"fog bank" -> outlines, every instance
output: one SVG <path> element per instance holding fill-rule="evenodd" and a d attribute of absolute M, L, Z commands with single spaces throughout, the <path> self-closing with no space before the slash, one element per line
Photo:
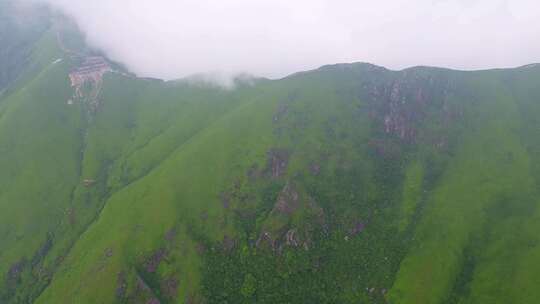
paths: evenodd
<path fill-rule="evenodd" d="M 331 63 L 363 61 L 398 69 L 419 65 L 440 66 L 465 70 L 501 67 L 511 67 L 540 61 L 540 2 L 533 0 L 385 0 L 376 1 L 358 0 L 169 0 L 43 0 L 73 17 L 85 33 L 90 44 L 105 51 L 111 59 L 122 62 L 134 72 L 142 76 L 171 79 L 199 73 L 214 72 L 231 74 L 243 72 L 273 78 Z"/>

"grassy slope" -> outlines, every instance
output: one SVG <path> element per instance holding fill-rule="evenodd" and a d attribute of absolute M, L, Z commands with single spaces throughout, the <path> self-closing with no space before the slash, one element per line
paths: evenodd
<path fill-rule="evenodd" d="M 240 107 L 212 123 L 170 152 L 155 157 L 164 159 L 148 174 L 114 194 L 108 201 L 99 220 L 82 236 L 49 289 L 39 299 L 44 303 L 55 301 L 108 302 L 114 299 L 118 272 L 125 271 L 142 276 L 140 267 L 156 248 L 167 246 L 171 248 L 170 260 L 158 272 L 160 278 L 171 272 L 181 278 L 179 297 L 183 299 L 199 287 L 201 259 L 195 248 L 198 241 L 191 231 L 196 231 L 212 241 L 219 241 L 226 235 L 237 235 L 219 201 L 220 193 L 236 179 L 245 184 L 245 171 L 254 164 L 265 165 L 267 151 L 274 147 L 284 147 L 294 151 L 287 179 L 302 173 L 311 159 L 320 160 L 316 154 L 332 154 L 331 159 L 327 160 L 330 175 L 336 178 L 340 168 L 339 162 L 353 162 L 365 171 L 359 176 L 366 201 L 377 201 L 383 190 L 373 178 L 375 168 L 370 169 L 369 151 L 365 151 L 372 133 L 367 113 L 353 115 L 356 108 L 362 108 L 362 101 L 349 95 L 351 75 L 314 72 L 262 86 L 255 100 L 247 99 Z M 421 148 L 408 157 L 414 159 L 406 173 L 407 181 L 404 186 L 402 215 L 394 216 L 395 224 L 385 223 L 402 231 L 407 223 L 417 221 L 413 241 L 400 267 L 388 298 L 394 303 L 443 303 L 448 301 L 468 303 L 497 299 L 501 301 L 524 301 L 536 298 L 532 286 L 528 292 L 518 292 L 518 286 L 506 284 L 506 290 L 498 287 L 510 275 L 533 286 L 528 280 L 537 272 L 526 265 L 536 257 L 534 248 L 514 252 L 515 245 L 530 246 L 533 236 L 535 217 L 530 216 L 536 209 L 536 184 L 531 164 L 536 156 L 525 148 L 523 139 L 527 138 L 520 119 L 522 106 L 534 106 L 535 93 L 528 99 L 518 99 L 504 81 L 505 72 L 494 71 L 459 75 L 464 78 L 459 89 L 469 93 L 468 99 L 453 100 L 465 110 L 464 126 L 454 152 L 446 165 L 446 169 L 426 196 L 420 216 L 411 215 L 422 195 L 418 185 L 421 178 L 425 151 Z M 280 104 L 288 100 L 290 109 L 283 127 L 287 135 L 280 135 L 280 127 L 271 122 Z M 165 244 L 164 235 L 175 226 L 177 233 L 177 245 Z M 325 125 L 334 122 L 340 138 L 332 140 Z M 358 209 L 345 200 L 342 204 L 343 215 Z M 367 299 L 364 294 L 352 292 L 342 300 Z M 330 190 L 325 193 L 335 199 L 344 198 Z M 104 258 L 107 248 L 113 248 L 113 257 Z M 151 142 L 144 146 L 150 151 L 154 150 Z M 517 237 L 513 227 L 520 222 Z M 338 221 L 347 222 L 346 215 Z M 159 295 L 159 285 L 153 292 Z M 207 220 L 200 217 L 207 212 Z M 324 198 L 318 200 L 324 205 Z"/>
<path fill-rule="evenodd" d="M 467 105 L 470 123 L 457 152 L 437 186 L 429 195 L 428 203 L 415 234 L 415 243 L 402 263 L 390 297 L 392 303 L 445 303 L 449 301 L 468 303 L 528 303 L 518 291 L 519 287 L 507 283 L 513 281 L 516 261 L 524 260 L 511 255 L 520 254 L 521 250 L 509 244 L 524 236 L 516 224 L 535 211 L 538 196 L 531 170 L 531 158 L 519 136 L 519 132 L 522 127 L 519 109 L 519 100 L 515 100 L 501 76 L 501 72 L 486 72 L 464 76 L 475 91 L 475 99 Z M 535 274 L 535 269 L 522 269 L 519 276 Z"/>
<path fill-rule="evenodd" d="M 35 53 L 33 60 L 34 64 L 33 68 L 42 67 L 42 71 L 38 73 L 27 72 L 25 76 L 28 80 L 25 85 L 7 95 L 2 102 L 0 121 L 0 139 L 2 150 L 0 181 L 0 204 L 3 211 L 0 216 L 2 235 L 0 239 L 2 249 L 0 270 L 3 278 L 8 271 L 8 267 L 23 257 L 27 257 L 27 264 L 32 263 L 33 256 L 46 240 L 47 232 L 55 228 L 68 202 L 72 187 L 77 181 L 77 162 L 80 146 L 78 131 L 80 120 L 79 110 L 65 107 L 65 102 L 72 92 L 67 82 L 67 66 L 60 63 L 55 65 L 51 64 L 60 54 L 56 48 L 52 35 L 46 34 L 38 44 L 40 51 Z"/>
<path fill-rule="evenodd" d="M 31 68 L 21 83 L 0 100 L 0 208 L 0 250 L 1 295 L 15 304 L 39 296 L 37 303 L 81 303 L 144 302 L 154 297 L 165 303 L 206 297 L 209 302 L 334 302 L 384 302 L 385 297 L 392 303 L 533 303 L 537 301 L 538 265 L 538 186 L 540 182 L 539 90 L 540 72 L 538 68 L 467 73 L 433 69 L 391 72 L 360 64 L 331 67 L 233 90 L 130 78 L 114 74 L 106 76 L 100 111 L 87 122 L 82 105 L 66 105 L 71 93 L 67 79 L 68 63 L 50 64 L 60 55 L 52 31 L 38 43 Z M 430 95 L 430 104 L 421 108 L 427 116 L 411 121 L 420 131 L 418 142 L 410 143 L 385 133 L 380 116 L 386 100 L 372 97 L 372 88 L 392 87 L 398 81 L 408 88 L 400 92 L 404 111 L 412 109 L 419 87 Z M 279 255 L 252 246 L 263 230 L 277 234 L 294 228 L 308 241 L 310 250 L 287 248 Z M 298 190 L 302 207 L 289 215 L 271 211 L 278 195 L 287 182 Z M 290 157 L 285 175 L 271 179 L 266 172 L 269 150 L 285 150 Z M 445 125 L 442 113 L 447 106 L 463 114 Z M 148 265 L 162 247 L 168 253 L 153 272 Z M 22 273 L 15 282 L 9 282 L 8 271 L 22 261 Z M 171 277 L 179 280 L 173 295 L 165 293 L 164 283 Z M 432 139 L 448 138 L 448 151 L 433 148 Z M 236 239 L 237 248 L 227 252 L 222 242 L 226 238 Z M 348 231 L 361 221 L 367 228 L 357 235 Z M 224 192 L 231 195 L 229 208 L 221 202 Z M 81 182 L 91 178 L 97 182 L 88 188 Z M 449 94 L 444 93 L 446 81 L 452 84 Z M 383 145 L 386 153 L 377 153 L 376 145 Z M 54 273 L 52 283 L 40 294 Z M 150 288 L 137 288 L 138 281 Z M 250 168 L 259 174 L 250 178 Z"/>
<path fill-rule="evenodd" d="M 58 274 L 55 284 L 63 291 L 62 284 L 73 283 L 73 271 L 79 274 L 74 276 L 80 279 L 78 286 L 88 287 L 91 283 L 104 292 L 97 294 L 90 291 L 94 288 L 84 289 L 90 293 L 79 294 L 76 287 L 63 301 L 85 299 L 85 295 L 93 297 L 104 297 L 98 300 L 110 301 L 115 287 L 116 278 L 109 275 L 120 271 L 120 267 L 130 267 L 129 262 L 135 263 L 141 258 L 140 253 L 146 254 L 159 243 L 165 232 L 179 222 L 181 223 L 180 234 L 183 234 L 187 223 L 195 226 L 194 230 L 200 231 L 215 240 L 222 238 L 224 232 L 233 229 L 217 226 L 223 214 L 218 198 L 221 191 L 228 186 L 230 180 L 244 173 L 247 167 L 255 163 L 264 163 L 267 151 L 276 141 L 272 132 L 271 116 L 278 101 L 289 98 L 278 92 L 282 88 L 278 85 L 276 89 L 269 88 L 270 93 L 263 93 L 254 100 L 249 99 L 238 109 L 213 123 L 186 143 L 176 142 L 175 149 L 158 167 L 142 178 L 113 195 L 107 204 L 98 222 L 83 236 L 68 259 L 67 265 L 71 265 L 70 261 L 77 261 L 64 276 Z M 197 286 L 197 263 L 199 259 L 191 248 L 187 258 L 183 258 L 175 267 L 180 268 L 191 283 L 183 284 L 180 293 L 184 292 L 184 288 L 191 290 Z M 106 266 L 109 271 L 102 271 L 103 277 L 90 266 L 101 260 L 107 248 L 113 248 L 115 253 Z M 163 152 L 163 149 L 155 149 L 152 145 L 161 145 L 160 138 L 152 140 L 145 148 L 151 153 L 155 151 Z M 98 240 L 96 236 L 103 235 L 103 229 L 109 230 L 113 226 L 118 228 L 118 234 L 105 233 L 111 237 Z M 198 215 L 203 212 L 208 212 L 209 221 L 203 226 Z M 55 288 L 50 288 L 40 299 L 46 302 L 49 296 L 53 297 Z M 188 239 L 189 235 L 180 235 L 181 239 Z M 308 93 L 317 96 L 318 91 Z M 200 111 L 201 105 L 200 101 L 197 106 Z M 167 132 L 163 132 L 161 136 L 167 136 Z M 98 117 L 95 125 L 99 125 Z"/>
<path fill-rule="evenodd" d="M 87 231 L 74 249 L 68 261 L 77 261 L 65 276 L 59 275 L 55 285 L 60 286 L 74 280 L 71 273 L 77 273 L 78 282 L 76 286 L 85 286 L 84 290 L 79 294 L 77 288 L 72 289 L 72 293 L 62 295 L 63 301 L 76 301 L 76 299 L 85 299 L 97 302 L 111 301 L 116 283 L 116 277 L 108 275 L 120 271 L 120 267 L 130 267 L 129 262 L 137 261 L 139 252 L 148 252 L 158 244 L 165 233 L 177 220 L 192 221 L 198 220 L 198 214 L 208 208 L 212 219 L 220 216 L 219 204 L 216 200 L 220 186 L 217 182 L 226 180 L 226 175 L 234 164 L 222 161 L 235 153 L 235 144 L 242 144 L 240 137 L 235 143 L 216 142 L 220 138 L 228 138 L 214 134 L 230 131 L 216 127 L 215 132 L 203 131 L 196 138 L 211 138 L 212 142 L 205 139 L 204 144 L 223 148 L 218 150 L 200 145 L 202 140 L 192 140 L 187 143 L 176 142 L 172 154 L 149 174 L 112 196 L 108 202 L 98 222 Z M 178 267 L 196 283 L 197 263 L 196 255 L 191 249 L 185 258 L 178 261 Z M 92 269 L 95 261 L 102 259 L 105 249 L 111 247 L 115 253 L 104 267 L 106 271 L 96 272 Z M 206 226 L 203 230 L 217 236 L 222 233 L 219 227 Z M 55 296 L 53 287 L 50 292 L 46 292 L 40 299 L 47 303 L 48 296 Z M 242 122 L 241 130 L 254 130 L 247 120 Z M 112 228 L 117 232 L 113 234 L 103 232 Z M 104 291 L 97 294 L 90 291 L 94 288 Z M 104 233 L 110 236 L 105 238 L 99 237 Z M 202 174 L 210 170 L 211 174 Z M 190 287 L 189 281 L 184 286 Z M 245 137 L 250 135 L 246 132 Z M 180 234 L 186 233 L 181 230 Z"/>

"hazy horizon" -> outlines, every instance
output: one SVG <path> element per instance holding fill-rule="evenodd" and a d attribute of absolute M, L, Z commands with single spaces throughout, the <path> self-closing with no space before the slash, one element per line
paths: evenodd
<path fill-rule="evenodd" d="M 358 62 L 366 62 L 396 70 L 417 66 L 432 66 L 463 70 L 474 70 L 515 67 L 540 62 L 540 56 L 540 7 L 539 3 L 529 0 L 508 1 L 500 0 L 493 1 L 481 0 L 472 1 L 452 0 L 381 1 L 377 3 L 347 0 L 334 2 L 326 0 L 304 1 L 265 0 L 256 2 L 244 0 L 204 1 L 141 0 L 112 2 L 103 0 L 89 2 L 68 0 L 40 0 L 48 3 L 75 19 L 87 38 L 89 44 L 104 51 L 111 59 L 121 62 L 138 75 L 171 80 L 197 74 L 212 73 L 219 79 L 235 74 L 244 73 L 270 78 L 280 78 L 296 72 L 313 69 L 326 64 Z"/>

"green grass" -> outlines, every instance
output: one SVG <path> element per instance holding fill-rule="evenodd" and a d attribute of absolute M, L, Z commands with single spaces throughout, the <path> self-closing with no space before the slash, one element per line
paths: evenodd
<path fill-rule="evenodd" d="M 540 168 L 540 70 L 536 68 L 470 72 L 423 68 L 395 72 L 365 64 L 338 65 L 232 89 L 135 78 L 113 73 L 106 75 L 99 110 L 90 118 L 82 104 L 66 105 L 72 93 L 67 76 L 73 62 L 50 63 L 63 55 L 57 47 L 53 29 L 36 39 L 30 61 L 0 99 L 0 303 L 145 303 L 155 297 L 163 303 L 387 303 L 536 303 L 540 297 L 536 289 L 540 280 L 538 236 Z M 414 139 L 401 139 L 398 132 L 386 133 L 384 121 L 391 107 L 402 116 L 404 126 L 415 131 Z M 289 214 L 276 211 L 275 201 L 288 183 L 298 194 L 298 202 Z M 270 151 L 279 151 L 287 160 L 280 176 L 272 177 Z M 265 231 L 277 239 L 275 248 L 255 245 Z M 296 231 L 299 247 L 285 245 L 285 232 Z M 15 280 L 9 278 L 9 270 L 23 265 Z M 70 42 L 85 51 L 75 32 Z M 398 102 L 390 106 L 394 88 L 398 87 Z M 84 179 L 96 180 L 91 186 L 84 186 Z M 139 287 L 143 280 L 149 289 Z"/>
<path fill-rule="evenodd" d="M 400 219 L 398 230 L 403 233 L 409 226 L 414 219 L 414 216 L 422 199 L 423 189 L 424 170 L 421 163 L 412 163 L 407 170 L 403 187 L 403 194 Z"/>

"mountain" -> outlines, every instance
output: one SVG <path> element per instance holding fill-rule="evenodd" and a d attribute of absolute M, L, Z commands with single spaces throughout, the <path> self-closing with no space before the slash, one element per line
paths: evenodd
<path fill-rule="evenodd" d="M 137 78 L 88 46 L 69 20 L 41 8 L 22 7 L 0 0 L 0 193 L 0 303 L 480 303 L 539 303 L 540 271 L 540 66 L 468 72 L 420 66 L 396 72 L 366 63 L 330 65 L 277 80 L 239 78 L 233 88 L 223 88 L 191 79 L 173 81 Z M 22 12 L 41 15 L 31 25 L 17 20 Z"/>

